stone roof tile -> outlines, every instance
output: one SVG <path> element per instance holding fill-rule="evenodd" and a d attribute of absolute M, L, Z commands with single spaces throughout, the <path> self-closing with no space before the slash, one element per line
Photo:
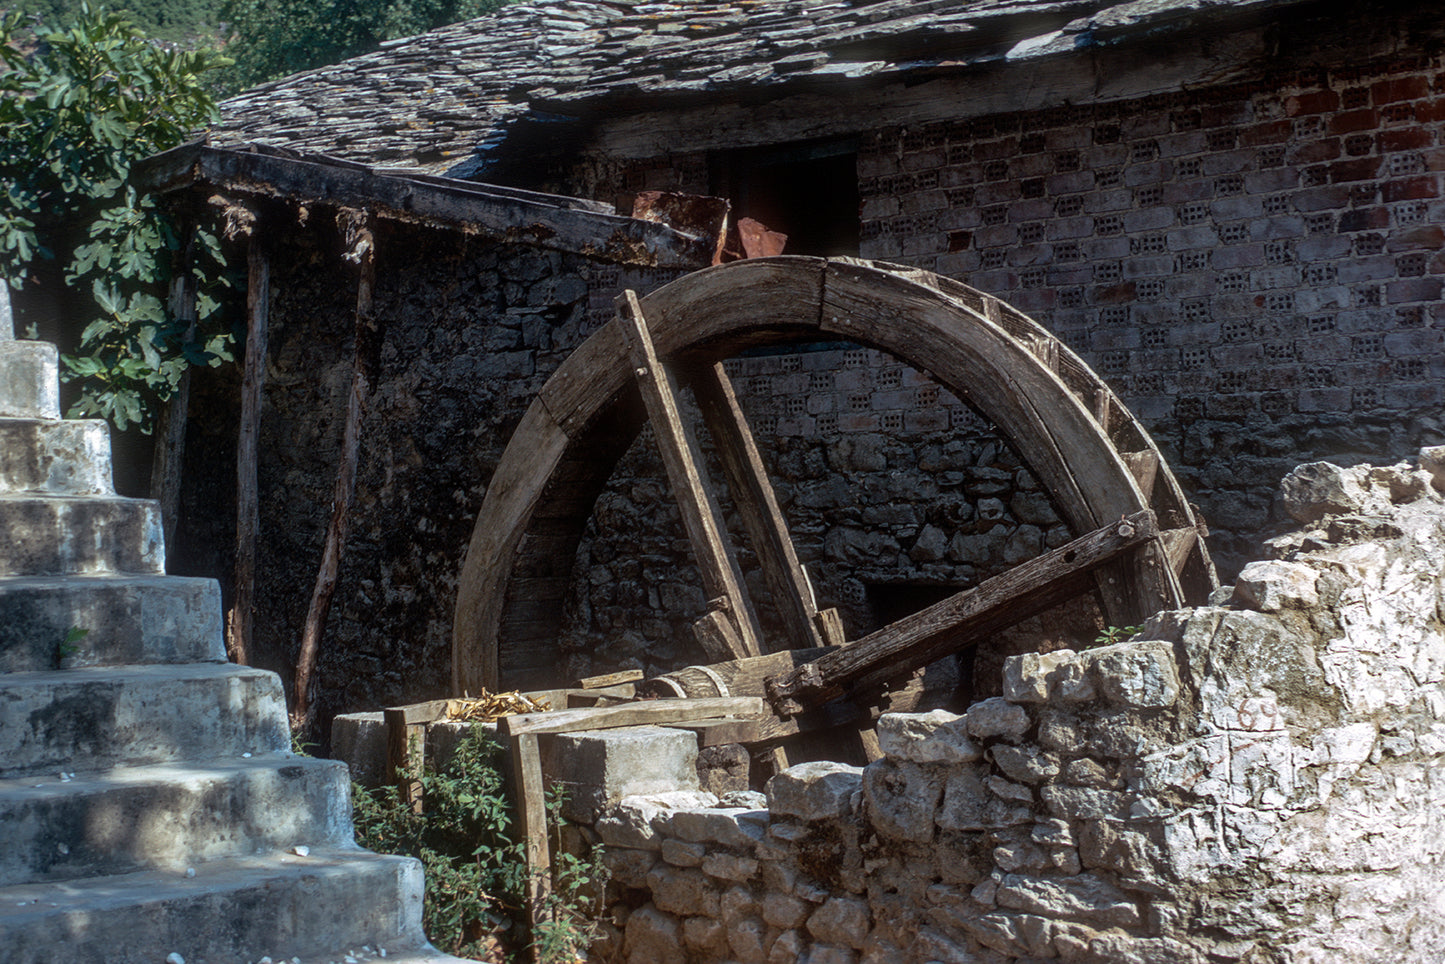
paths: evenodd
<path fill-rule="evenodd" d="M 1304 0 L 737 0 L 727 3 L 686 0 L 639 3 L 634 0 L 554 0 L 506 6 L 495 14 L 387 43 L 373 53 L 259 86 L 225 103 L 212 139 L 219 144 L 264 143 L 370 162 L 380 160 L 430 173 L 485 175 L 489 157 L 505 149 L 508 132 L 518 121 L 538 113 L 634 110 L 642 99 L 658 104 L 767 89 L 780 93 L 797 84 L 857 84 L 863 79 L 922 69 L 956 69 L 983 62 L 1027 60 L 1060 54 L 1089 44 L 1121 42 L 1132 35 L 1187 28 L 1201 18 L 1285 6 Z"/>

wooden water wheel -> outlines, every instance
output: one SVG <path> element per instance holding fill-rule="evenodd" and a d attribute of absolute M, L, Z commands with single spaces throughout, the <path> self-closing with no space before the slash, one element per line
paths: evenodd
<path fill-rule="evenodd" d="M 850 259 L 781 257 L 736 262 L 696 272 L 639 299 L 629 291 L 618 300 L 618 316 L 582 344 L 551 377 L 524 416 L 492 479 L 462 571 L 453 637 L 453 686 L 458 693 L 541 682 L 554 659 L 572 564 L 593 504 L 645 419 L 650 419 L 702 576 L 710 607 L 694 628 L 711 660 L 764 668 L 741 677 L 768 680 L 768 695 L 781 718 L 799 714 L 840 696 L 871 692 L 888 678 L 1083 592 L 1094 591 L 1110 624 L 1134 625 L 1158 610 L 1202 603 L 1217 584 L 1198 520 L 1149 435 L 1091 369 L 1046 330 L 997 299 L 930 272 Z M 837 621 L 817 609 L 750 431 L 720 362 L 757 345 L 826 340 L 851 342 L 888 352 L 934 379 L 994 423 L 1043 485 L 1076 540 L 844 647 Z M 692 438 L 675 401 L 680 380 L 690 383 L 786 630 L 785 638 L 763 638 Z M 705 669 L 714 693 L 727 695 L 727 678 Z"/>

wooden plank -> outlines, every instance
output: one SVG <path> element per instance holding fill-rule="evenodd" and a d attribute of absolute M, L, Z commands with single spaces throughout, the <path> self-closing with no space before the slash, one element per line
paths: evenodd
<path fill-rule="evenodd" d="M 629 289 L 617 299 L 618 317 L 657 444 L 699 568 L 706 596 L 727 599 L 729 617 L 737 634 L 736 644 L 727 639 L 733 658 L 760 654 L 760 633 L 744 589 L 741 573 L 728 541 L 721 514 L 712 495 L 704 483 L 696 442 L 681 418 L 672 375 L 662 363 L 656 351 L 635 292 Z"/>
<path fill-rule="evenodd" d="M 426 720 L 411 720 L 413 707 L 384 709 L 383 715 L 387 736 L 387 773 L 397 786 L 400 799 L 415 812 L 422 812 L 424 805 L 421 777 L 424 769 L 424 757 Z"/>
<path fill-rule="evenodd" d="M 816 613 L 811 587 L 799 561 L 766 468 L 752 432 L 736 396 L 735 389 L 720 362 L 693 371 L 690 382 L 708 430 L 713 439 L 733 497 L 780 618 L 788 629 L 791 647 L 763 645 L 765 649 L 807 648 L 825 645 L 813 620 Z"/>
<path fill-rule="evenodd" d="M 646 676 L 640 668 L 579 679 L 576 687 L 583 689 L 599 689 L 617 686 L 624 684 L 639 682 Z"/>
<path fill-rule="evenodd" d="M 1121 457 L 1137 481 L 1140 491 L 1148 498 L 1153 491 L 1155 481 L 1158 475 L 1160 464 L 1160 459 L 1158 453 L 1151 450 L 1121 453 Z"/>
<path fill-rule="evenodd" d="M 843 646 L 846 642 L 846 636 L 840 611 L 835 608 L 831 608 L 817 612 L 815 618 L 816 623 L 822 646 Z"/>
<path fill-rule="evenodd" d="M 830 650 L 826 646 L 807 650 L 786 650 L 759 656 L 713 663 L 706 666 L 687 666 L 639 684 L 639 692 L 645 695 L 660 696 L 675 694 L 693 698 L 704 698 L 718 696 L 764 696 L 766 679 L 786 672 L 824 655 Z"/>
<path fill-rule="evenodd" d="M 733 621 L 718 609 L 711 609 L 696 620 L 691 627 L 695 640 L 707 658 L 714 661 L 727 660 L 735 657 L 746 649 L 740 638 Z"/>
<path fill-rule="evenodd" d="M 768 681 L 768 698 L 780 715 L 793 715 L 843 694 L 855 686 L 881 683 L 887 678 L 927 664 L 977 639 L 1038 613 L 1087 589 L 1093 571 L 1129 550 L 1152 541 L 1158 534 L 1152 511 L 1145 510 L 1093 532 L 927 608 L 855 642 Z"/>
<path fill-rule="evenodd" d="M 762 722 L 756 719 L 718 718 L 667 724 L 668 728 L 684 729 L 693 732 L 698 736 L 699 748 L 730 744 L 745 744 L 759 742 L 764 739 Z"/>
<path fill-rule="evenodd" d="M 248 242 L 247 324 L 237 448 L 236 555 L 233 572 L 232 602 L 227 621 L 226 643 L 228 654 L 235 663 L 248 665 L 253 631 L 255 599 L 255 574 L 259 535 L 258 448 L 266 369 L 270 264 L 257 230 L 252 230 Z"/>
<path fill-rule="evenodd" d="M 1181 573 L 1189 562 L 1191 554 L 1199 540 L 1199 533 L 1197 528 L 1190 528 L 1166 530 L 1160 533 L 1160 538 L 1164 548 L 1164 552 L 1171 568 L 1176 574 Z"/>
<path fill-rule="evenodd" d="M 523 848 L 528 874 L 526 885 L 527 900 L 526 915 L 529 929 L 534 930 L 542 915 L 551 887 L 549 838 L 546 817 L 545 796 L 538 738 L 533 732 L 513 735 L 510 745 L 519 834 Z"/>
<path fill-rule="evenodd" d="M 509 716 L 499 720 L 499 732 L 509 736 L 526 733 L 542 734 L 605 729 L 639 725 L 655 725 L 724 716 L 757 717 L 772 714 L 764 700 L 756 696 L 694 699 L 666 699 L 641 701 L 613 707 L 567 710 Z"/>

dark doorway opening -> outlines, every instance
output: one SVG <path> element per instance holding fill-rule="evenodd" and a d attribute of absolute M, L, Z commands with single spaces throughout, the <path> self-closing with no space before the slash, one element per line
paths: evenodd
<path fill-rule="evenodd" d="M 784 253 L 823 256 L 857 256 L 859 248 L 859 198 L 856 167 L 856 141 L 817 142 L 714 153 L 710 160 L 711 193 L 731 200 L 734 220 L 747 216 L 789 236 Z"/>

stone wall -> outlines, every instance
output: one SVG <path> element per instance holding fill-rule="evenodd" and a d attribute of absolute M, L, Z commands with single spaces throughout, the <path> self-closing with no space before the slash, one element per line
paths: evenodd
<path fill-rule="evenodd" d="M 1152 433 L 1214 531 L 1215 559 L 1227 576 L 1258 554 L 1276 480 L 1301 461 L 1407 457 L 1418 446 L 1445 441 L 1440 409 L 1445 383 L 1445 310 L 1442 306 L 1445 71 L 1440 25 L 1381 16 L 1345 38 L 1345 20 L 1288 36 L 1284 72 L 1229 86 L 1204 81 L 1176 93 L 1019 113 L 970 116 L 962 103 L 957 120 L 860 132 L 857 159 L 861 212 L 861 256 L 921 266 L 995 294 L 1049 327 L 1102 374 Z M 641 189 L 710 190 L 706 154 L 681 153 L 637 162 L 594 156 L 579 164 L 566 189 L 591 196 L 624 198 Z M 1370 45 L 1391 52 L 1366 61 L 1358 59 Z"/>
<path fill-rule="evenodd" d="M 1445 908 L 1440 899 L 1445 808 L 1445 450 L 1422 451 L 1421 466 L 1343 469 L 1324 463 L 1302 466 L 1285 478 L 1280 504 L 1302 527 L 1270 543 L 1270 559 L 1250 564 L 1212 606 L 1157 615 L 1134 640 L 1098 649 L 1017 656 L 1006 663 L 1004 695 L 976 702 L 965 713 L 887 714 L 878 722 L 883 758 L 862 769 L 828 762 L 784 770 L 759 794 L 710 795 L 687 774 L 678 788 L 591 801 L 586 836 L 603 841 L 613 873 L 611 921 L 598 953 L 631 964 L 667 962 L 1023 962 L 1434 962 L 1445 943 Z"/>
<path fill-rule="evenodd" d="M 646 292 L 682 273 L 624 266 L 524 245 L 500 245 L 451 233 L 394 225 L 379 230 L 375 311 L 384 328 L 378 373 L 366 404 L 350 530 L 318 667 L 322 715 L 436 698 L 449 692 L 451 627 L 460 567 L 487 485 L 516 424 L 547 377 L 585 337 L 613 316 L 612 298 L 625 286 Z M 340 258 L 340 241 L 319 217 L 286 232 L 273 257 L 269 347 L 260 444 L 260 532 L 254 662 L 290 678 L 321 554 L 335 483 L 353 354 L 354 271 Z M 180 532 L 172 558 L 172 571 L 219 578 L 229 600 L 234 542 L 235 454 L 239 375 L 225 368 L 199 380 L 193 389 Z"/>

